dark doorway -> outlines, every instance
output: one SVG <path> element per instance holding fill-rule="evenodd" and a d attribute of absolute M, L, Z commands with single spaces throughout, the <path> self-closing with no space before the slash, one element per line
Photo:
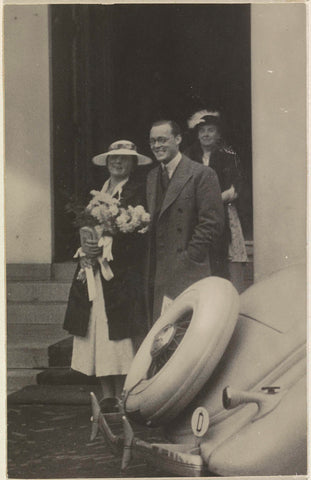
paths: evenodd
<path fill-rule="evenodd" d="M 70 199 L 86 201 L 88 191 L 102 184 L 105 174 L 101 169 L 92 165 L 91 157 L 106 150 L 111 141 L 122 138 L 133 140 L 142 152 L 150 155 L 148 143 L 148 133 L 151 122 L 161 118 L 171 118 L 179 122 L 185 133 L 183 144 L 187 143 L 186 118 L 197 109 L 207 107 L 220 109 L 226 121 L 226 139 L 239 154 L 244 168 L 247 186 L 240 202 L 240 212 L 246 237 L 251 237 L 251 105 L 250 82 L 250 5 L 55 5 L 51 6 L 52 43 L 53 115 L 53 156 L 55 207 L 55 249 L 54 262 L 69 260 L 72 256 L 76 239 L 71 217 L 64 209 Z"/>

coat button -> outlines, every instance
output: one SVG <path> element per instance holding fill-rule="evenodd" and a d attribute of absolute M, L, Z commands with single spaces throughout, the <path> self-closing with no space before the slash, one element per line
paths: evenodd
<path fill-rule="evenodd" d="M 183 212 L 182 208 L 178 208 L 178 212 L 181 213 Z"/>
<path fill-rule="evenodd" d="M 181 233 L 182 232 L 182 228 L 181 227 L 177 227 L 177 232 Z"/>
<path fill-rule="evenodd" d="M 182 248 L 178 248 L 177 251 L 177 253 L 181 253 L 182 252 Z"/>

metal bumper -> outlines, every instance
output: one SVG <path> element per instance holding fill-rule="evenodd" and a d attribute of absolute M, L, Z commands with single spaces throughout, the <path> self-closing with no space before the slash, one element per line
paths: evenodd
<path fill-rule="evenodd" d="M 123 413 L 111 414 L 103 414 L 100 410 L 98 402 L 94 393 L 91 393 L 92 409 L 92 415 L 91 419 L 92 425 L 91 441 L 96 438 L 98 431 L 102 433 L 107 444 L 114 454 L 121 457 L 121 471 L 125 471 L 133 458 L 141 458 L 148 463 L 162 470 L 179 476 L 194 477 L 199 477 L 206 473 L 200 451 L 200 447 L 194 445 L 155 443 L 150 443 L 135 437 L 133 430 L 127 418 Z M 108 423 L 111 416 L 121 419 L 123 426 L 123 435 L 115 435 L 112 431 Z"/>

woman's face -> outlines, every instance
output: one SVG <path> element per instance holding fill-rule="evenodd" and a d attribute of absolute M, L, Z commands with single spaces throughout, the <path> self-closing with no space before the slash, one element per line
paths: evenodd
<path fill-rule="evenodd" d="M 107 167 L 111 177 L 121 180 L 129 177 L 133 167 L 133 160 L 131 156 L 125 155 L 109 155 L 107 163 Z"/>
<path fill-rule="evenodd" d="M 216 145 L 220 138 L 220 134 L 217 126 L 212 124 L 210 125 L 203 125 L 199 127 L 198 132 L 198 138 L 200 142 L 201 145 L 207 147 L 212 147 Z"/>

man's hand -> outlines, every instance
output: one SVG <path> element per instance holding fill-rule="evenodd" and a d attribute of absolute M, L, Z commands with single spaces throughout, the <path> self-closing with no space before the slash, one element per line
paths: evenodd
<path fill-rule="evenodd" d="M 89 257 L 91 258 L 95 258 L 102 254 L 102 248 L 98 246 L 98 241 L 96 240 L 91 240 L 91 239 L 85 241 L 82 248 L 83 252 Z"/>

